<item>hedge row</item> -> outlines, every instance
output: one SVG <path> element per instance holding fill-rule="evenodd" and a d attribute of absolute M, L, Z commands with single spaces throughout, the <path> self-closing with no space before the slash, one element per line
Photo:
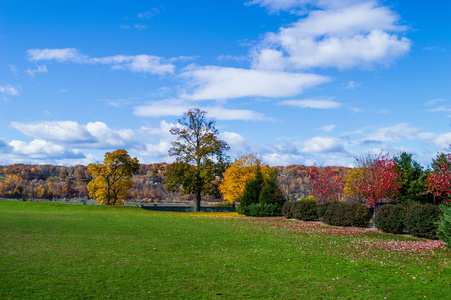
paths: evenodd
<path fill-rule="evenodd" d="M 282 214 L 282 209 L 280 205 L 268 203 L 253 203 L 246 206 L 242 206 L 241 204 L 237 206 L 237 212 L 241 214 L 243 214 L 247 216 L 260 217 L 281 216 Z"/>
<path fill-rule="evenodd" d="M 407 231 L 411 234 L 418 237 L 423 237 L 431 239 L 436 239 L 438 238 L 437 234 L 438 224 L 441 215 L 440 207 L 432 204 L 406 203 L 407 204 L 393 205 L 386 205 L 381 207 L 376 210 L 376 214 L 374 221 L 377 228 L 385 232 L 396 234 L 399 234 Z"/>
<path fill-rule="evenodd" d="M 333 202 L 328 202 L 319 204 L 314 200 L 303 200 L 295 202 L 288 202 L 283 206 L 282 211 L 285 218 L 294 218 L 305 221 L 310 221 L 320 219 L 327 224 L 335 226 L 344 226 L 367 227 L 372 216 L 367 206 L 359 203 Z"/>

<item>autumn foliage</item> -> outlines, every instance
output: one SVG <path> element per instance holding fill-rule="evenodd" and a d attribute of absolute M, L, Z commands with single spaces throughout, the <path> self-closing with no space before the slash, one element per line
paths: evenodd
<path fill-rule="evenodd" d="M 350 171 L 346 179 L 345 194 L 349 196 L 355 196 L 368 203 L 369 206 L 373 206 L 374 204 L 378 203 L 383 199 L 391 200 L 398 194 L 401 185 L 400 178 L 401 175 L 398 171 L 395 162 L 386 154 L 381 153 L 377 155 L 368 155 L 358 159 L 357 160 L 358 167 Z"/>
<path fill-rule="evenodd" d="M 449 199 L 451 192 L 451 154 L 443 155 L 437 155 L 437 158 L 434 162 L 433 166 L 434 168 L 426 180 L 426 186 L 428 191 L 434 194 L 434 196 L 444 199 Z"/>
<path fill-rule="evenodd" d="M 132 158 L 128 155 L 127 151 L 123 149 L 119 149 L 112 152 L 106 152 L 103 164 L 92 164 L 88 165 L 88 172 L 95 178 L 88 184 L 89 196 L 92 198 L 96 199 L 96 201 L 102 204 L 113 205 L 121 205 L 127 198 L 127 192 L 132 186 L 131 180 L 133 173 L 139 169 L 138 158 Z"/>
<path fill-rule="evenodd" d="M 256 171 L 258 166 L 260 166 L 260 170 L 263 175 L 263 178 L 269 178 L 269 174 L 271 174 L 272 170 L 269 166 L 261 166 L 261 162 L 255 154 L 245 154 L 235 160 L 226 170 L 224 174 L 224 181 L 220 184 L 219 189 L 223 196 L 224 200 L 228 201 L 229 203 L 234 204 L 236 200 L 240 199 L 243 194 L 246 185 L 250 180 L 255 178 Z"/>
<path fill-rule="evenodd" d="M 343 196 L 344 186 L 344 182 L 345 174 L 341 172 L 334 167 L 329 166 L 321 168 L 314 166 L 310 170 L 309 176 L 311 184 L 311 193 L 318 202 L 331 201 L 338 201 Z"/>

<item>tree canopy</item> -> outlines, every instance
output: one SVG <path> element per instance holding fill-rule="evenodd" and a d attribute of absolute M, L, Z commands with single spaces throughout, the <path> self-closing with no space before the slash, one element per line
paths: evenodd
<path fill-rule="evenodd" d="M 178 120 L 179 126 L 170 129 L 170 133 L 177 137 L 169 151 L 169 155 L 176 158 L 175 162 L 169 167 L 166 176 L 166 188 L 170 191 L 180 191 L 184 194 L 191 194 L 195 195 L 195 210 L 199 212 L 202 194 L 210 195 L 213 194 L 219 196 L 219 183 L 228 164 L 228 157 L 225 153 L 229 148 L 226 142 L 219 139 L 219 133 L 215 126 L 215 121 L 206 118 L 206 112 L 202 111 L 198 108 L 194 108 L 185 113 Z"/>
<path fill-rule="evenodd" d="M 377 155 L 368 154 L 356 159 L 357 168 L 351 170 L 346 179 L 345 190 L 345 194 L 349 196 L 356 196 L 367 202 L 371 206 L 376 203 L 380 202 L 381 199 L 391 199 L 399 193 L 399 189 L 401 185 L 400 180 L 401 173 L 397 170 L 395 162 L 385 154 L 385 155 L 381 153 Z"/>
<path fill-rule="evenodd" d="M 396 163 L 397 169 L 401 174 L 401 179 L 400 177 L 401 185 L 399 191 L 399 196 L 400 200 L 405 201 L 415 201 L 430 202 L 431 193 L 427 193 L 425 182 L 427 173 L 423 171 L 423 167 L 417 162 L 413 160 L 412 155 L 405 152 L 403 152 L 393 158 L 394 162 Z"/>
<path fill-rule="evenodd" d="M 235 160 L 226 170 L 224 174 L 224 179 L 219 188 L 223 196 L 224 200 L 228 201 L 229 203 L 234 204 L 236 200 L 240 199 L 243 194 L 246 185 L 249 181 L 255 177 L 256 172 L 258 165 L 260 168 L 260 170 L 264 178 L 269 178 L 269 174 L 273 172 L 271 168 L 266 165 L 262 166 L 260 161 L 256 154 L 245 154 Z"/>
<path fill-rule="evenodd" d="M 127 192 L 132 186 L 131 180 L 133 173 L 139 170 L 139 163 L 136 157 L 132 158 L 128 155 L 127 151 L 123 149 L 119 149 L 112 152 L 106 152 L 103 164 L 88 164 L 88 172 L 94 177 L 88 185 L 89 195 L 91 198 L 95 198 L 98 203 L 109 205 L 121 205 L 127 197 Z"/>

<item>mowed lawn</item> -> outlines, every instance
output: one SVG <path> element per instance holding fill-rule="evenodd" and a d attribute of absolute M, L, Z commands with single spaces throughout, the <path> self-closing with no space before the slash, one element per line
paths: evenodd
<path fill-rule="evenodd" d="M 451 284 L 450 250 L 445 249 L 441 242 L 385 234 L 369 229 L 328 227 L 316 222 L 306 223 L 278 218 L 243 218 L 234 213 L 178 213 L 146 211 L 137 207 L 119 207 L 0 201 L 0 298 L 60 298 L 95 299 L 99 298 L 162 299 L 237 299 L 244 298 L 267 299 L 271 298 L 302 299 L 451 299 Z"/>

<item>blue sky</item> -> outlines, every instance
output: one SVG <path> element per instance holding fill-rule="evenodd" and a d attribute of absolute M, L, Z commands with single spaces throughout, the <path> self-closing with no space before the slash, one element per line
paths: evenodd
<path fill-rule="evenodd" d="M 401 151 L 413 153 L 416 160 L 426 167 L 437 153 L 446 150 L 451 140 L 450 50 L 451 46 L 449 13 L 451 6 L 449 1 L 288 0 L 170 1 L 37 1 L 5 0 L 0 2 L 0 164 L 24 163 L 83 164 L 102 160 L 104 152 L 124 148 L 143 163 L 172 162 L 167 154 L 172 140 L 169 129 L 177 124 L 176 119 L 190 108 L 200 107 L 216 120 L 221 136 L 231 147 L 230 156 L 235 157 L 244 151 L 257 153 L 270 165 L 306 164 L 351 166 L 356 156 L 365 153 L 388 152 L 393 155 Z"/>

